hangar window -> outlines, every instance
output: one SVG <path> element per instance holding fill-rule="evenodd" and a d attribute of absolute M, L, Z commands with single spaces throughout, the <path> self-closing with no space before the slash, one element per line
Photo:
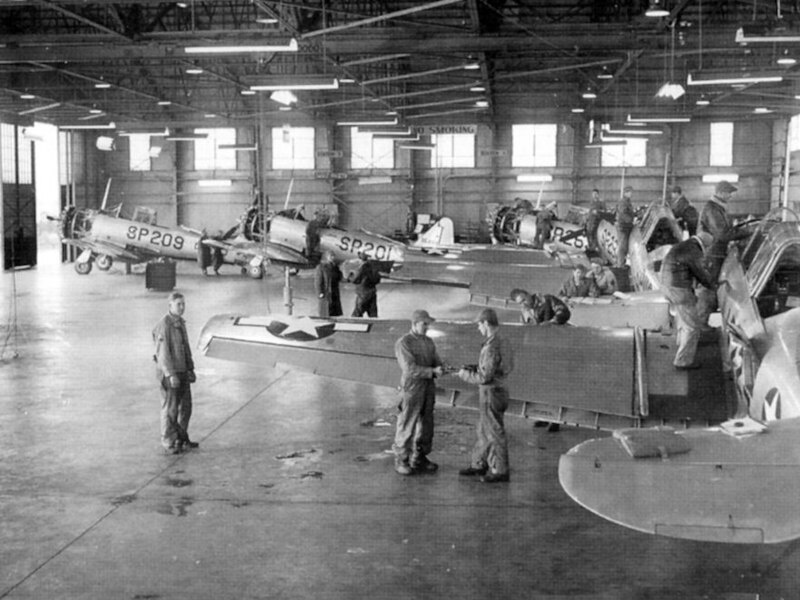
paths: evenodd
<path fill-rule="evenodd" d="M 603 146 L 601 152 L 601 166 L 606 167 L 642 167 L 646 166 L 646 139 L 634 139 L 628 138 L 626 144 L 620 145 Z"/>
<path fill-rule="evenodd" d="M 713 122 L 710 123 L 709 166 L 732 166 L 733 162 L 732 158 L 733 138 L 733 122 Z"/>
<path fill-rule="evenodd" d="M 357 127 L 350 127 L 351 148 L 350 155 L 350 164 L 352 169 L 394 169 L 394 140 L 375 138 L 372 133 L 360 132 Z"/>
<path fill-rule="evenodd" d="M 150 134 L 132 134 L 128 136 L 129 150 L 129 171 L 151 171 L 150 152 Z"/>
<path fill-rule="evenodd" d="M 314 127 L 291 127 L 287 126 L 272 128 L 272 168 L 289 170 L 314 169 Z"/>
<path fill-rule="evenodd" d="M 555 167 L 557 163 L 557 124 L 520 124 L 512 126 L 512 167 Z"/>
<path fill-rule="evenodd" d="M 193 131 L 199 134 L 207 134 L 207 138 L 194 140 L 194 170 L 236 170 L 236 151 L 231 149 L 220 149 L 219 145 L 236 144 L 236 132 L 234 128 L 198 128 Z"/>
<path fill-rule="evenodd" d="M 13 125 L 3 123 L 0 132 L 0 144 L 2 144 L 2 181 L 8 183 L 32 183 L 32 141 L 24 137 L 20 129 Z"/>
<path fill-rule="evenodd" d="M 795 115 L 790 119 L 789 126 L 789 151 L 796 151 L 800 150 L 800 115 Z"/>
<path fill-rule="evenodd" d="M 474 168 L 475 164 L 475 135 L 471 133 L 456 133 L 454 134 L 431 134 L 431 141 L 435 145 L 435 149 L 431 153 L 431 168 Z"/>

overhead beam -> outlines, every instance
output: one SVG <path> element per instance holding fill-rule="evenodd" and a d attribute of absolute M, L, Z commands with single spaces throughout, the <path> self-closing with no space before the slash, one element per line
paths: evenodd
<path fill-rule="evenodd" d="M 382 21 L 389 20 L 424 11 L 463 2 L 465 0 L 437 0 L 437 1 L 410 8 L 392 12 L 335 26 L 301 34 L 303 39 L 359 27 Z"/>

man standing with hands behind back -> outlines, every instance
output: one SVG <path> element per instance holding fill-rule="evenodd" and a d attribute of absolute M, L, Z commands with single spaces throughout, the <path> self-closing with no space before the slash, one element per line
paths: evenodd
<path fill-rule="evenodd" d="M 183 294 L 174 291 L 169 297 L 169 311 L 156 325 L 152 333 L 155 344 L 154 359 L 157 365 L 157 373 L 160 383 L 162 397 L 161 414 L 161 442 L 167 454 L 177 454 L 186 449 L 199 447 L 198 443 L 191 441 L 188 436 L 188 426 L 192 411 L 192 399 L 190 385 L 196 381 L 192 356 L 184 321 L 185 301 Z"/>
<path fill-rule="evenodd" d="M 472 452 L 471 465 L 458 473 L 463 476 L 481 476 L 481 481 L 485 483 L 506 482 L 510 481 L 507 437 L 504 427 L 504 413 L 508 406 L 509 396 L 505 383 L 514 366 L 513 354 L 510 346 L 505 339 L 498 335 L 499 323 L 496 312 L 492 309 L 483 309 L 476 319 L 480 333 L 485 339 L 481 347 L 477 366 L 460 368 L 457 375 L 462 381 L 479 385 L 479 419 L 477 427 L 477 441 Z"/>

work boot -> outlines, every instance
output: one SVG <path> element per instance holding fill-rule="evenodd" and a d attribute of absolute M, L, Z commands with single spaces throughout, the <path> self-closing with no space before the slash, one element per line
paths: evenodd
<path fill-rule="evenodd" d="M 459 470 L 459 476 L 483 476 L 487 471 L 487 467 L 479 468 L 470 466 L 470 467 L 463 469 Z"/>
<path fill-rule="evenodd" d="M 416 472 L 405 462 L 395 462 L 395 471 L 399 474 L 405 476 L 409 476 L 414 474 Z"/>
<path fill-rule="evenodd" d="M 438 464 L 434 463 L 427 459 L 427 457 L 422 457 L 418 462 L 414 464 L 413 468 L 416 472 L 426 474 L 431 474 L 435 473 L 438 469 Z"/>
<path fill-rule="evenodd" d="M 508 482 L 510 481 L 510 477 L 509 473 L 488 473 L 480 478 L 480 481 L 484 483 L 491 483 Z"/>
<path fill-rule="evenodd" d="M 199 443 L 186 439 L 188 440 L 182 441 L 182 445 L 184 449 L 194 449 L 199 447 Z"/>

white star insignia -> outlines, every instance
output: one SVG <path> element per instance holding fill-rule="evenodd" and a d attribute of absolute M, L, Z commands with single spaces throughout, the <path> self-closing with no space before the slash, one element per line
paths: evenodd
<path fill-rule="evenodd" d="M 319 333 L 317 328 L 318 324 L 307 317 L 300 317 L 286 321 L 287 328 L 281 332 L 282 337 L 295 332 L 302 332 L 314 338 L 319 338 Z M 330 323 L 322 322 L 318 325 L 325 325 Z"/>

